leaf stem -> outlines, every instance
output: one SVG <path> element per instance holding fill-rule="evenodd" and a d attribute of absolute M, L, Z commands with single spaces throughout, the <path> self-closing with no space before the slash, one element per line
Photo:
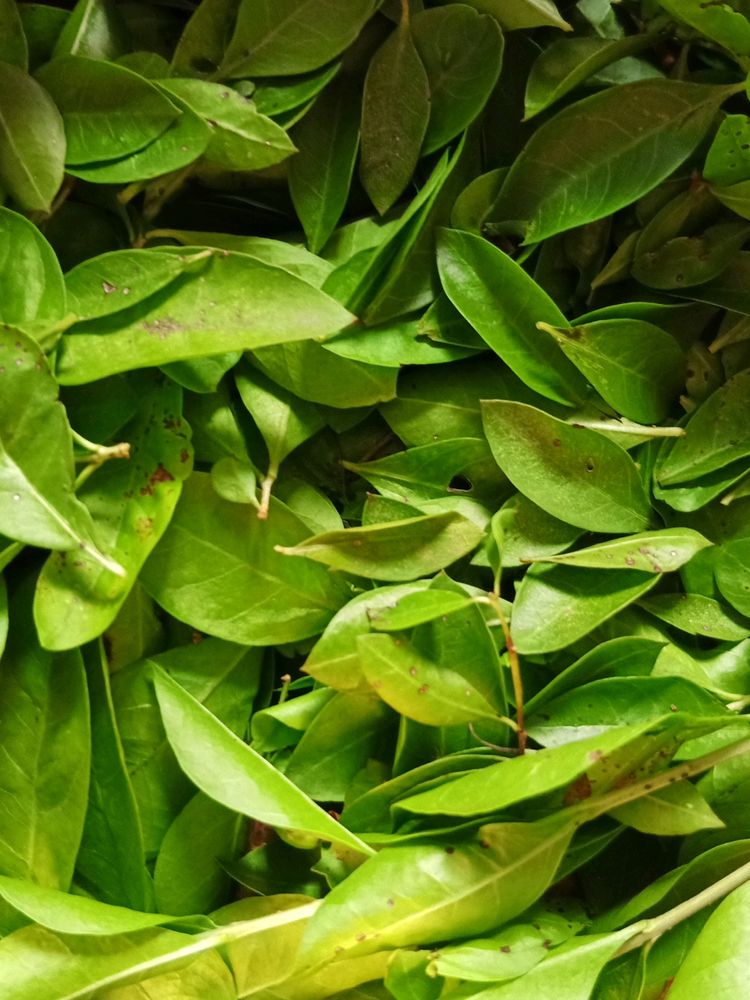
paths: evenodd
<path fill-rule="evenodd" d="M 525 753 L 527 741 L 524 713 L 524 695 L 520 664 L 517 650 L 514 644 L 509 623 L 502 606 L 500 595 L 494 592 L 488 592 L 489 601 L 495 612 L 504 634 L 509 663 L 510 667 L 516 706 L 516 718 L 519 750 L 521 754 Z"/>
<path fill-rule="evenodd" d="M 402 23 L 407 28 L 410 24 L 410 0 L 401 0 Z"/>
<path fill-rule="evenodd" d="M 642 425 L 627 421 L 617 421 L 578 420 L 570 422 L 570 426 L 577 428 L 584 428 L 601 431 L 606 431 L 630 434 L 655 438 L 660 437 L 681 437 L 685 435 L 685 429 L 681 427 L 661 426 L 663 427 Z"/>
<path fill-rule="evenodd" d="M 617 953 L 618 957 L 654 941 L 659 937 L 696 913 L 720 899 L 750 880 L 750 861 L 695 895 L 684 901 L 655 918 L 647 921 L 645 926 L 622 946 Z"/>
<path fill-rule="evenodd" d="M 268 516 L 271 494 L 273 486 L 276 480 L 276 470 L 269 469 L 268 473 L 261 483 L 261 492 L 260 503 L 257 512 L 257 518 L 261 520 L 266 520 Z"/>

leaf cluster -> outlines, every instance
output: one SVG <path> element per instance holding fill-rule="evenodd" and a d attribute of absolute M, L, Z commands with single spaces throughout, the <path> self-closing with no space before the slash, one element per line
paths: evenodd
<path fill-rule="evenodd" d="M 750 286 L 750 4 L 684 0 L 208 0 L 0 2 L 0 981 L 3 1000 L 464 1000 L 690 1000 L 702 994 L 744 997 L 750 910 Z"/>

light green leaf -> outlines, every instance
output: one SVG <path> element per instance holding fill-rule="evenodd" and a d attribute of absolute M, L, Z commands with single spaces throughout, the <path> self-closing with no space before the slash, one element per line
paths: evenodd
<path fill-rule="evenodd" d="M 389 947 L 426 945 L 436 941 L 481 934 L 515 917 L 538 899 L 552 881 L 573 834 L 572 822 L 555 817 L 535 823 L 500 823 L 480 828 L 480 841 L 441 845 L 435 844 L 387 848 L 355 870 L 327 896 L 305 932 L 300 959 L 312 962 L 331 960 L 335 954 L 350 957 Z"/>
<path fill-rule="evenodd" d="M 517 489 L 546 512 L 566 522 L 588 530 L 609 533 L 640 531 L 649 528 L 650 508 L 635 463 L 619 446 L 595 431 L 569 424 L 531 406 L 519 402 L 494 400 L 481 402 L 485 432 L 495 459 Z"/>
<path fill-rule="evenodd" d="M 365 81 L 362 112 L 360 178 L 371 200 L 381 215 L 389 209 L 403 192 L 411 178 L 418 161 L 423 140 L 427 132 L 430 110 L 430 97 L 428 77 L 416 47 L 408 19 L 402 18 L 397 27 L 371 60 Z"/>
<path fill-rule="evenodd" d="M 659 5 L 673 16 L 695 28 L 699 33 L 717 42 L 732 52 L 742 56 L 750 55 L 750 23 L 745 15 L 728 4 L 723 3 L 706 5 L 698 0 L 659 0 Z"/>
<path fill-rule="evenodd" d="M 618 39 L 602 38 L 594 36 L 555 40 L 543 51 L 534 63 L 526 85 L 525 104 L 525 118 L 530 119 L 560 99 L 602 69 L 617 61 L 640 51 L 654 42 L 649 34 L 635 34 Z"/>
<path fill-rule="evenodd" d="M 0 208 L 0 275 L 3 291 L 0 307 L 0 321 L 11 326 L 16 325 L 30 332 L 61 321 L 66 314 L 66 291 L 61 269 L 54 251 L 36 226 L 22 216 L 5 208 Z"/>
<path fill-rule="evenodd" d="M 564 109 L 537 130 L 513 164 L 488 221 L 523 234 L 526 245 L 604 217 L 640 198 L 671 174 L 692 153 L 709 128 L 722 102 L 731 94 L 731 88 L 666 80 L 646 80 L 609 88 Z"/>
<path fill-rule="evenodd" d="M 63 384 L 80 384 L 122 371 L 233 350 L 241 350 L 306 338 L 321 339 L 332 335 L 351 323 L 352 316 L 328 296 L 280 268 L 266 265 L 242 253 L 212 252 L 202 267 L 140 304 L 100 320 L 76 324 L 61 340 L 57 365 L 58 377 Z"/>
<path fill-rule="evenodd" d="M 58 398 L 58 387 L 49 370 L 46 359 L 34 340 L 6 325 L 0 329 L 0 355 L 5 363 L 0 374 L 0 514 L 6 535 L 28 544 L 63 550 L 82 549 L 111 575 L 121 576 L 124 572 L 118 564 L 102 555 L 92 541 L 94 528 L 88 511 L 73 493 L 74 474 L 72 444 L 67 418 Z"/>
<path fill-rule="evenodd" d="M 487 700 L 459 673 L 431 661 L 403 638 L 373 634 L 359 637 L 358 642 L 360 656 L 367 680 L 377 695 L 403 716 L 429 726 L 457 725 L 489 718 L 496 718 L 497 714 Z"/>
<path fill-rule="evenodd" d="M 351 0 L 344 9 L 334 0 L 241 0 L 234 33 L 225 53 L 218 75 L 225 78 L 280 76 L 303 73 L 320 67 L 342 52 L 356 37 L 376 6 L 373 0 Z"/>
<path fill-rule="evenodd" d="M 721 548 L 715 570 L 716 583 L 723 597 L 743 615 L 750 616 L 750 579 L 748 575 L 748 553 L 750 549 L 750 538 L 739 538 L 725 543 Z"/>
<path fill-rule="evenodd" d="M 259 521 L 253 509 L 218 498 L 207 474 L 194 473 L 186 484 L 169 528 L 145 566 L 141 579 L 148 592 L 174 616 L 210 633 L 234 641 L 263 645 L 298 640 L 321 632 L 336 610 L 345 603 L 351 591 L 345 583 L 320 567 L 284 558 L 275 551 L 276 546 L 294 547 L 306 537 L 310 529 L 285 506 L 272 498 L 268 521 Z"/>
<path fill-rule="evenodd" d="M 175 75 L 184 76 L 209 76 L 217 71 L 235 24 L 240 0 L 205 0 L 195 8 L 183 30 L 176 47 L 172 61 Z"/>
<path fill-rule="evenodd" d="M 0 719 L 6 763 L 0 775 L 0 868 L 5 874 L 66 891 L 70 884 L 84 824 L 91 758 L 88 701 L 83 666 L 79 650 L 56 655 L 40 650 L 27 606 L 30 587 L 17 588 L 11 605 L 9 638 L 0 669 Z"/>
<path fill-rule="evenodd" d="M 157 907 L 177 916 L 210 912 L 226 901 L 229 896 L 231 880 L 222 866 L 222 862 L 229 863 L 235 859 L 245 827 L 244 818 L 199 792 L 185 806 L 165 834 L 154 868 L 154 888 Z"/>
<path fill-rule="evenodd" d="M 713 599 L 700 594 L 660 593 L 637 602 L 640 606 L 659 619 L 689 634 L 706 636 L 712 638 L 737 641 L 750 635 L 750 622 L 739 619 L 730 609 Z M 720 565 L 717 569 L 717 575 L 721 572 Z"/>
<path fill-rule="evenodd" d="M 438 264 L 444 289 L 452 302 L 496 354 L 530 387 L 545 396 L 558 402 L 571 404 L 585 396 L 585 382 L 570 362 L 537 329 L 536 324 L 541 321 L 554 325 L 565 325 L 565 318 L 553 301 L 512 259 L 481 237 L 453 230 L 444 230 L 441 235 L 438 250 Z"/>
<path fill-rule="evenodd" d="M 271 825 L 287 827 L 342 844 L 365 854 L 371 853 L 369 848 L 317 806 L 271 764 L 245 744 L 165 672 L 157 670 L 153 677 L 165 727 L 171 745 L 183 770 L 206 795 L 228 808 Z"/>
<path fill-rule="evenodd" d="M 47 212 L 63 180 L 66 145 L 63 121 L 53 100 L 37 81 L 17 66 L 6 62 L 0 62 L 0 185 L 10 193 L 21 207 L 29 211 Z"/>
<path fill-rule="evenodd" d="M 546 562 L 583 567 L 617 569 L 627 568 L 650 573 L 672 572 L 684 565 L 698 552 L 712 544 L 695 530 L 688 528 L 667 529 L 641 533 L 607 541 L 590 547 L 559 555 L 544 556 L 523 561 Z"/>
<path fill-rule="evenodd" d="M 636 320 L 614 319 L 570 327 L 556 327 L 543 323 L 538 325 L 553 337 L 563 352 L 578 368 L 584 376 L 616 411 L 632 420 L 644 423 L 655 423 L 664 419 L 672 408 L 685 379 L 685 357 L 674 337 L 652 324 Z"/>
<path fill-rule="evenodd" d="M 521 654 L 537 654 L 562 649 L 591 632 L 596 627 L 635 601 L 654 586 L 661 577 L 653 571 L 646 573 L 622 569 L 593 569 L 563 565 L 540 565 L 527 573 L 521 582 L 513 606 L 512 629 L 515 646 Z"/>
<path fill-rule="evenodd" d="M 474 549 L 483 537 L 483 531 L 466 518 L 453 511 L 378 525 L 327 532 L 316 535 L 294 546 L 276 546 L 276 550 L 286 555 L 301 556 L 345 572 L 387 581 L 405 581 L 433 573 L 448 566 Z"/>
<path fill-rule="evenodd" d="M 695 996 L 708 991 L 719 1000 L 730 1000 L 741 995 L 745 981 L 744 975 L 743 950 L 750 918 L 750 885 L 746 883 L 729 895 L 710 916 L 675 977 L 670 989 L 670 1000 L 694 1000 Z"/>
<path fill-rule="evenodd" d="M 559 13 L 555 4 L 549 0 L 470 0 L 470 5 L 479 10 L 493 15 L 505 30 L 516 30 L 524 28 L 543 27 L 554 27 L 566 30 L 571 30 L 570 26 Z"/>
<path fill-rule="evenodd" d="M 51 95 L 62 114 L 67 142 L 66 163 L 74 165 L 88 164 L 123 157 L 142 149 L 159 136 L 180 114 L 179 109 L 153 84 L 124 67 L 94 59 L 72 55 L 54 59 L 36 73 L 39 81 Z"/>
<path fill-rule="evenodd" d="M 726 186 L 738 184 L 750 179 L 750 154 L 746 145 L 750 137 L 750 119 L 745 115 L 727 115 L 722 122 L 709 148 L 703 172 L 704 177 L 712 185 Z"/>
<path fill-rule="evenodd" d="M 642 832 L 659 836 L 683 836 L 704 829 L 717 829 L 725 825 L 710 807 L 698 789 L 691 782 L 681 781 L 611 811 L 611 815 L 617 820 Z"/>
<path fill-rule="evenodd" d="M 744 419 L 750 397 L 750 369 L 740 372 L 729 379 L 700 405 L 687 423 L 685 437 L 674 440 L 665 459 L 658 464 L 657 477 L 660 483 L 666 486 L 685 483 L 723 468 L 736 460 L 750 455 L 750 427 Z"/>
<path fill-rule="evenodd" d="M 369 613 L 369 621 L 375 630 L 388 632 L 409 629 L 468 607 L 472 602 L 472 598 L 459 592 L 431 589 L 406 594 L 382 608 Z"/>
<path fill-rule="evenodd" d="M 229 170 L 259 170 L 285 159 L 295 152 L 295 147 L 282 127 L 257 111 L 253 104 L 228 87 L 199 80 L 171 78 L 159 82 L 160 87 L 178 98 L 209 124 L 211 135 L 204 155 L 207 160 Z"/>
<path fill-rule="evenodd" d="M 102 902 L 147 912 L 153 908 L 153 891 L 150 877 L 145 866 L 143 837 L 137 805 L 126 767 L 120 736 L 115 718 L 109 679 L 109 666 L 103 654 L 103 646 L 98 645 L 85 647 L 84 656 L 91 715 L 91 739 L 92 751 L 88 806 L 76 866 L 78 877 Z M 70 931 L 73 927 L 63 925 L 62 930 Z"/>
<path fill-rule="evenodd" d="M 111 459 L 87 481 L 79 495 L 94 517 L 99 537 L 125 571 L 125 576 L 115 576 L 84 552 L 73 558 L 64 553 L 54 553 L 48 559 L 38 580 L 34 603 L 35 622 L 42 645 L 50 649 L 70 649 L 96 638 L 111 625 L 143 565 L 167 527 L 180 496 L 183 481 L 192 469 L 192 455 L 188 427 L 180 419 L 182 390 L 158 375 L 147 388 L 137 417 L 121 433 L 130 446 L 129 457 Z"/>

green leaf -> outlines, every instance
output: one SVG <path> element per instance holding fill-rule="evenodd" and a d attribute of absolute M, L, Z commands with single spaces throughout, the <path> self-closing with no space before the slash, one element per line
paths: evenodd
<path fill-rule="evenodd" d="M 388 847 L 356 870 L 327 896 L 307 928 L 301 947 L 302 961 L 330 961 L 334 954 L 353 956 L 388 947 L 400 947 L 480 934 L 513 918 L 535 902 L 551 882 L 573 834 L 571 822 L 556 817 L 536 823 L 496 824 L 480 828 L 481 842 Z"/>
<path fill-rule="evenodd" d="M 679 782 L 613 810 L 611 814 L 617 820 L 642 832 L 662 836 L 684 836 L 699 830 L 722 828 L 724 824 L 710 807 L 696 787 L 688 781 Z"/>
<path fill-rule="evenodd" d="M 37 73 L 39 81 L 51 95 L 62 114 L 67 142 L 66 164 L 79 165 L 117 159 L 142 149 L 156 139 L 181 113 L 155 85 L 122 66 L 94 59 L 72 55 L 54 59 Z"/>
<path fill-rule="evenodd" d="M 328 240 L 336 226 L 346 205 L 359 146 L 360 103 L 359 96 L 350 76 L 342 75 L 329 84 L 293 132 L 293 140 L 299 151 L 289 163 L 289 189 L 295 209 L 304 229 L 309 249 L 317 254 Z"/>
<path fill-rule="evenodd" d="M 200 268 L 133 307 L 96 321 L 76 324 L 61 340 L 56 368 L 62 384 L 81 384 L 123 371 L 225 351 L 250 349 L 308 337 L 320 339 L 333 335 L 351 322 L 352 316 L 328 296 L 280 268 L 269 266 L 240 253 L 207 252 L 208 258 Z"/>
<path fill-rule="evenodd" d="M 123 429 L 122 436 L 130 445 L 129 457 L 111 459 L 81 489 L 79 496 L 95 518 L 99 538 L 106 542 L 107 549 L 124 569 L 124 576 L 115 576 L 86 553 L 79 553 L 74 559 L 62 552 L 50 556 L 39 577 L 34 603 L 35 622 L 42 645 L 50 649 L 70 649 L 96 638 L 111 625 L 143 565 L 167 527 L 180 496 L 183 481 L 192 469 L 192 455 L 188 428 L 180 419 L 182 390 L 158 377 L 145 390 L 138 416 Z"/>
<path fill-rule="evenodd" d="M 78 320 L 98 319 L 127 309 L 166 288 L 188 269 L 198 255 L 194 253 L 182 255 L 158 253 L 137 249 L 113 251 L 84 260 L 64 276 L 68 307 Z"/>
<path fill-rule="evenodd" d="M 388 632 L 409 629 L 468 607 L 472 602 L 472 598 L 456 591 L 431 590 L 408 593 L 381 609 L 370 612 L 369 621 L 375 630 Z"/>
<path fill-rule="evenodd" d="M 722 122 L 709 148 L 703 172 L 705 179 L 712 185 L 726 186 L 736 184 L 750 179 L 750 155 L 745 145 L 750 137 L 750 119 L 745 115 L 727 115 Z"/>
<path fill-rule="evenodd" d="M 62 183 L 66 150 L 66 144 L 62 118 L 50 95 L 30 76 L 19 67 L 6 62 L 0 62 L 0 185 L 9 192 L 21 207 L 29 211 L 48 211 Z"/>
<path fill-rule="evenodd" d="M 372 0 L 352 0 L 344 10 L 333 0 L 241 0 L 234 33 L 224 55 L 218 75 L 229 78 L 277 76 L 303 73 L 320 67 L 342 52 L 356 37 L 376 6 Z"/>
<path fill-rule="evenodd" d="M 481 402 L 485 432 L 495 459 L 517 489 L 548 513 L 566 522 L 591 531 L 618 533 L 647 529 L 650 521 L 649 505 L 634 462 L 619 446 L 595 431 L 569 424 L 524 403 L 497 400 Z"/>
<path fill-rule="evenodd" d="M 8 617 L 8 608 L 7 585 L 4 577 L 0 573 L 0 657 L 1 659 L 7 640 L 9 622 Z"/>
<path fill-rule="evenodd" d="M 486 718 L 495 718 L 497 714 L 483 696 L 459 673 L 438 665 L 424 656 L 403 638 L 372 634 L 359 637 L 358 644 L 366 678 L 377 695 L 403 716 L 430 726 L 458 725 Z"/>
<path fill-rule="evenodd" d="M 5 208 L 0 208 L 0 272 L 3 290 L 0 312 L 2 322 L 31 332 L 62 320 L 66 312 L 66 290 L 60 266 L 52 248 L 35 226 L 22 216 Z"/>
<path fill-rule="evenodd" d="M 267 761 L 245 744 L 194 698 L 164 672 L 157 669 L 154 675 L 154 681 L 165 727 L 171 745 L 183 770 L 206 795 L 228 808 L 271 825 L 287 827 L 342 844 L 365 854 L 371 853 L 370 849 L 316 805 Z"/>
<path fill-rule="evenodd" d="M 199 792 L 187 804 L 165 834 L 154 868 L 154 888 L 157 907 L 177 916 L 208 912 L 215 909 L 228 898 L 231 881 L 221 864 L 234 859 L 244 827 L 243 818 Z"/>
<path fill-rule="evenodd" d="M 72 443 L 65 412 L 58 400 L 58 387 L 50 372 L 45 358 L 34 341 L 21 332 L 6 326 L 0 330 L 0 351 L 6 363 L 0 373 L 3 389 L 0 395 L 0 509 L 5 534 L 29 544 L 63 550 L 82 549 L 112 576 L 122 576 L 123 571 L 118 564 L 104 557 L 92 542 L 93 524 L 87 510 L 73 494 L 74 477 Z"/>
<path fill-rule="evenodd" d="M 183 30 L 176 47 L 172 61 L 172 65 L 176 75 L 187 76 L 209 76 L 217 70 L 234 28 L 240 0 L 204 0 L 195 9 Z"/>
<path fill-rule="evenodd" d="M 699 991 L 710 989 L 715 996 L 728 998 L 740 994 L 743 988 L 742 943 L 745 938 L 750 912 L 750 886 L 746 884 L 734 890 L 712 913 L 689 952 L 673 981 L 670 990 L 670 1000 L 689 1000 Z"/>
<path fill-rule="evenodd" d="M 254 943 L 258 950 L 255 954 L 263 954 L 279 934 L 306 922 L 318 904 L 305 902 L 302 896 L 284 896 L 275 901 L 275 913 L 263 899 L 266 910 L 253 919 L 241 920 L 227 927 L 221 926 L 200 935 L 190 935 L 163 929 L 148 929 L 127 934 L 93 939 L 87 935 L 58 934 L 38 926 L 27 927 L 3 938 L 0 944 L 0 968 L 6 993 L 15 1000 L 80 1000 L 123 983 L 135 982 L 171 968 L 179 968 L 191 959 L 228 942 Z M 214 982 L 223 978 L 214 973 Z"/>
<path fill-rule="evenodd" d="M 78 0 L 57 40 L 53 53 L 55 57 L 70 55 L 83 56 L 98 60 L 114 60 L 129 49 L 129 41 L 127 27 L 115 3 L 111 0 Z"/>
<path fill-rule="evenodd" d="M 262 436 L 268 452 L 268 467 L 263 486 L 263 496 L 258 514 L 259 518 L 267 516 L 271 486 L 277 478 L 281 463 L 292 451 L 319 431 L 324 425 L 324 420 L 319 410 L 315 405 L 299 399 L 271 381 L 262 372 L 244 363 L 235 373 L 235 382 L 241 398 Z"/>
<path fill-rule="evenodd" d="M 281 127 L 266 116 L 258 113 L 254 106 L 229 87 L 198 80 L 172 78 L 160 82 L 159 86 L 169 94 L 177 97 L 209 124 L 211 135 L 204 155 L 208 161 L 230 170 L 259 170 L 284 160 L 295 151 L 294 145 Z"/>
<path fill-rule="evenodd" d="M 481 11 L 491 14 L 498 20 L 502 27 L 508 30 L 516 30 L 524 28 L 543 27 L 555 27 L 570 31 L 570 25 L 564 20 L 551 0 L 470 0 L 470 5 Z"/>
<path fill-rule="evenodd" d="M 750 455 L 750 430 L 740 414 L 745 413 L 750 393 L 750 370 L 744 370 L 733 376 L 711 395 L 692 415 L 685 428 L 685 437 L 674 440 L 664 460 L 659 463 L 657 475 L 659 482 L 666 486 L 685 483 L 723 468 L 736 460 Z"/>
<path fill-rule="evenodd" d="M 482 238 L 453 230 L 442 231 L 438 249 L 438 263 L 443 286 L 450 300 L 492 349 L 526 384 L 546 397 L 570 405 L 585 395 L 585 383 L 572 364 L 540 334 L 535 325 L 541 321 L 556 325 L 565 325 L 565 318 L 553 301 L 511 258 Z"/>
<path fill-rule="evenodd" d="M 280 502 L 271 500 L 268 522 L 258 520 L 253 511 L 217 497 L 208 474 L 194 473 L 186 484 L 169 528 L 143 569 L 142 582 L 150 594 L 175 617 L 188 621 L 195 627 L 229 640 L 260 645 L 294 641 L 319 633 L 350 594 L 345 583 L 315 565 L 288 560 L 274 551 L 277 546 L 296 546 L 308 533 L 307 526 Z"/>
<path fill-rule="evenodd" d="M 554 327 L 543 322 L 539 327 L 551 335 L 564 353 L 609 404 L 618 412 L 632 420 L 644 423 L 656 423 L 667 416 L 685 382 L 685 357 L 676 340 L 668 333 L 649 323 L 636 320 L 612 319 L 571 327 Z"/>
<path fill-rule="evenodd" d="M 750 55 L 750 23 L 745 15 L 735 10 L 728 4 L 706 6 L 698 0 L 659 0 L 659 5 L 673 16 L 687 23 L 703 35 L 716 42 L 738 55 Z"/>
<path fill-rule="evenodd" d="M 659 720 L 651 718 L 647 724 L 624 726 L 490 765 L 466 774 L 450 775 L 440 784 L 397 799 L 397 809 L 416 814 L 471 817 L 504 810 L 530 799 L 572 787 L 585 774 L 592 794 L 608 791 L 625 775 L 635 772 L 658 754 L 659 750 L 672 744 L 681 722 L 667 715 Z"/>
<path fill-rule="evenodd" d="M 488 987 L 472 994 L 478 1000 L 525 1000 L 531 995 L 537 1000 L 582 1000 L 591 996 L 597 980 L 605 965 L 628 939 L 634 936 L 639 928 L 635 926 L 604 936 L 577 936 L 556 948 L 552 954 L 518 979 L 504 985 Z"/>
<path fill-rule="evenodd" d="M 740 640 L 750 635 L 750 622 L 743 621 L 719 602 L 699 594 L 660 593 L 639 601 L 639 605 L 659 619 L 687 633 L 725 640 Z"/>
<path fill-rule="evenodd" d="M 716 583 L 723 597 L 743 615 L 750 615 L 750 582 L 748 578 L 747 565 L 748 550 L 750 550 L 750 539 L 740 538 L 726 543 L 721 547 L 715 571 Z"/>
<path fill-rule="evenodd" d="M 600 70 L 649 46 L 654 40 L 647 34 L 637 34 L 617 39 L 590 37 L 567 38 L 553 41 L 535 61 L 527 82 L 525 98 L 525 118 L 529 119 L 541 112 L 586 81 Z"/>
<path fill-rule="evenodd" d="M 621 569 L 626 568 L 651 573 L 672 572 L 684 565 L 698 552 L 712 544 L 697 532 L 689 528 L 673 528 L 631 535 L 625 538 L 610 540 L 590 547 L 559 555 L 550 555 L 528 560 L 535 562 L 550 562 L 573 566 L 609 569 Z"/>
<path fill-rule="evenodd" d="M 11 0 L 0 0 L 0 61 L 17 66 L 23 70 L 28 70 L 28 47 L 20 14 L 17 5 Z"/>
<path fill-rule="evenodd" d="M 101 646 L 87 646 L 84 656 L 91 715 L 91 773 L 88 804 L 81 842 L 76 862 L 77 875 L 102 902 L 142 911 L 152 910 L 153 892 L 150 877 L 145 866 L 142 830 L 135 798 L 126 768 L 122 746 L 115 718 L 109 679 L 109 670 Z M 71 930 L 71 926 L 62 926 L 62 930 Z"/>
<path fill-rule="evenodd" d="M 149 860 L 155 857 L 166 832 L 196 791 L 181 770 L 169 746 L 162 722 L 151 678 L 154 665 L 168 670 L 177 682 L 208 708 L 220 721 L 235 733 L 244 734 L 261 678 L 262 651 L 209 638 L 197 643 L 179 646 L 130 664 L 112 675 L 112 691 L 117 723 L 128 773 L 137 802 L 143 833 L 144 849 Z"/>
<path fill-rule="evenodd" d="M 428 128 L 423 141 L 422 153 L 427 154 L 439 149 L 465 129 L 479 116 L 497 81 L 502 62 L 503 38 L 496 21 L 489 16 L 481 15 L 465 4 L 450 4 L 417 13 L 412 20 L 413 41 L 427 76 L 430 103 Z"/>
<path fill-rule="evenodd" d="M 351 787 L 368 763 L 389 754 L 385 748 L 393 732 L 393 716 L 383 701 L 368 692 L 340 692 L 329 699 L 312 719 L 293 750 L 283 773 L 311 798 L 324 802 L 347 800 Z M 329 695 L 330 689 L 321 689 Z"/>
<path fill-rule="evenodd" d="M 521 654 L 537 654 L 562 649 L 591 632 L 595 628 L 639 598 L 656 584 L 660 577 L 652 571 L 648 573 L 607 569 L 590 569 L 567 565 L 545 566 L 540 565 L 527 573 L 519 587 L 513 607 L 512 627 L 514 643 Z"/>
<path fill-rule="evenodd" d="M 488 220 L 523 235 L 526 245 L 603 217 L 634 202 L 670 175 L 692 153 L 709 128 L 722 102 L 728 97 L 732 89 L 668 80 L 646 80 L 606 89 L 563 110 L 536 131 L 512 166 Z"/>
<path fill-rule="evenodd" d="M 294 546 L 276 546 L 276 550 L 287 555 L 302 556 L 333 568 L 357 575 L 388 581 L 405 581 L 433 573 L 451 564 L 474 549 L 483 536 L 483 531 L 466 518 L 454 512 L 445 512 L 386 524 L 324 532 Z"/>
<path fill-rule="evenodd" d="M 205 151 L 210 139 L 210 131 L 207 124 L 177 97 L 173 96 L 171 102 L 180 113 L 159 136 L 144 147 L 131 154 L 108 161 L 73 165 L 68 165 L 67 172 L 77 178 L 95 184 L 115 184 L 145 181 L 186 167 L 198 159 Z"/>
<path fill-rule="evenodd" d="M 430 112 L 430 96 L 428 76 L 416 47 L 408 19 L 403 19 L 371 60 L 365 82 L 362 112 L 360 178 L 372 202 L 381 215 L 391 207 L 403 192 L 412 177 L 428 127 Z"/>
<path fill-rule="evenodd" d="M 0 672 L 0 718 L 6 762 L 0 777 L 0 869 L 6 874 L 54 888 L 69 889 L 84 824 L 91 757 L 88 698 L 80 651 L 54 655 L 39 649 L 27 605 L 29 587 L 16 590 L 11 606 L 11 629 Z"/>

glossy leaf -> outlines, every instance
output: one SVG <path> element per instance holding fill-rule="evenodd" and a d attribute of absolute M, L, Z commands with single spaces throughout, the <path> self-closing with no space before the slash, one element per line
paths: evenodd
<path fill-rule="evenodd" d="M 361 841 L 338 824 L 262 757 L 245 744 L 164 672 L 155 672 L 154 681 L 167 735 L 181 767 L 208 796 L 228 808 L 276 826 L 288 827 L 348 846 L 356 851 L 371 853 Z"/>
<path fill-rule="evenodd" d="M 358 638 L 359 653 L 364 665 L 365 675 L 373 690 L 388 704 L 402 715 L 426 725 L 453 725 L 496 717 L 492 707 L 460 674 L 433 663 L 404 641 L 387 635 L 368 635 Z"/>
<path fill-rule="evenodd" d="M 57 366 L 58 377 L 63 384 L 81 384 L 121 371 L 216 353 L 220 350 L 248 349 L 307 337 L 323 339 L 348 325 L 352 316 L 330 298 L 282 269 L 270 266 L 239 253 L 207 253 L 207 259 L 200 271 L 185 276 L 182 281 L 137 305 L 100 320 L 77 324 L 62 339 Z"/>
<path fill-rule="evenodd" d="M 661 620 L 687 633 L 728 640 L 740 640 L 750 635 L 750 622 L 745 622 L 717 601 L 699 594 L 661 593 L 639 601 L 639 605 Z"/>
<path fill-rule="evenodd" d="M 188 428 L 180 419 L 181 393 L 177 386 L 166 386 L 158 378 L 145 397 L 135 420 L 122 430 L 130 446 L 128 458 L 112 459 L 90 479 L 79 495 L 96 520 L 98 535 L 124 570 L 125 576 L 116 576 L 83 552 L 74 559 L 63 553 L 51 555 L 38 580 L 34 606 L 35 621 L 42 645 L 50 649 L 69 649 L 96 638 L 112 623 L 144 563 L 166 529 L 180 496 L 182 482 L 191 471 L 192 459 Z"/>
<path fill-rule="evenodd" d="M 408 20 L 404 18 L 376 54 L 370 64 L 365 82 L 362 113 L 360 178 L 371 200 L 381 215 L 390 208 L 403 192 L 415 169 L 424 137 L 427 132 L 430 113 L 430 92 L 428 76 L 416 47 Z"/>
<path fill-rule="evenodd" d="M 520 492 L 553 516 L 587 530 L 611 533 L 643 530 L 649 526 L 649 506 L 633 461 L 620 447 L 597 432 L 583 427 L 576 427 L 523 403 L 496 400 L 482 402 L 483 422 L 491 450 L 500 467 Z"/>
<path fill-rule="evenodd" d="M 525 383 L 543 395 L 556 401 L 571 404 L 584 395 L 585 383 L 573 366 L 545 338 L 535 325 L 541 321 L 556 325 L 565 323 L 564 317 L 552 300 L 526 273 L 505 254 L 478 236 L 451 230 L 441 233 L 438 261 L 442 283 L 450 300 L 486 342 Z"/>
<path fill-rule="evenodd" d="M 22 216 L 7 209 L 0 207 L 0 271 L 2 275 L 3 293 L 0 314 L 3 323 L 20 327 L 30 332 L 59 322 L 66 314 L 66 291 L 60 266 L 53 250 L 38 229 Z"/>
<path fill-rule="evenodd" d="M 677 528 L 636 534 L 560 555 L 551 555 L 528 561 L 546 562 L 583 567 L 619 569 L 628 568 L 644 572 L 656 573 L 671 572 L 678 569 L 711 543 L 696 531 L 688 528 Z"/>
<path fill-rule="evenodd" d="M 546 325 L 542 327 L 553 337 L 564 353 L 616 411 L 633 420 L 644 423 L 654 423 L 666 418 L 684 382 L 684 356 L 673 336 L 649 323 L 625 320 L 598 321 L 582 326 L 552 328 Z"/>
<path fill-rule="evenodd" d="M 11 194 L 21 207 L 29 211 L 47 211 L 62 182 L 66 150 L 66 140 L 60 113 L 45 89 L 22 69 L 8 62 L 0 61 L 0 180 L 0 184 Z"/>
<path fill-rule="evenodd" d="M 52 96 L 62 115 L 67 143 L 66 163 L 77 165 L 115 159 L 134 153 L 156 139 L 180 114 L 178 108 L 152 84 L 124 67 L 94 59 L 72 55 L 54 59 L 37 74 L 39 81 Z"/>
<path fill-rule="evenodd" d="M 417 14 L 412 20 L 413 40 L 427 76 L 430 104 L 428 125 L 422 151 L 425 155 L 440 148 L 466 128 L 481 112 L 497 80 L 502 62 L 503 38 L 493 18 L 478 14 L 465 4 L 434 8 Z"/>
<path fill-rule="evenodd" d="M 692 153 L 707 131 L 721 103 L 730 95 L 726 88 L 664 80 L 646 80 L 607 89 L 560 112 L 535 132 L 509 173 L 489 219 L 523 235 L 527 244 L 603 217 L 635 201 L 667 177 Z M 668 129 L 670 142 L 663 141 Z"/>
<path fill-rule="evenodd" d="M 234 33 L 225 53 L 219 72 L 221 76 L 235 78 L 240 77 L 277 76 L 302 73 L 319 67 L 333 59 L 355 38 L 363 24 L 375 10 L 372 0 L 353 0 L 344 11 L 331 0 L 260 0 L 242 0 L 239 6 Z"/>
<path fill-rule="evenodd" d="M 358 575 L 371 576 L 386 581 L 404 581 L 432 573 L 451 564 L 474 549 L 482 538 L 483 532 L 468 519 L 456 513 L 446 512 L 379 525 L 322 533 L 291 547 L 277 546 L 277 550 L 289 556 L 302 556 L 333 568 Z"/>

